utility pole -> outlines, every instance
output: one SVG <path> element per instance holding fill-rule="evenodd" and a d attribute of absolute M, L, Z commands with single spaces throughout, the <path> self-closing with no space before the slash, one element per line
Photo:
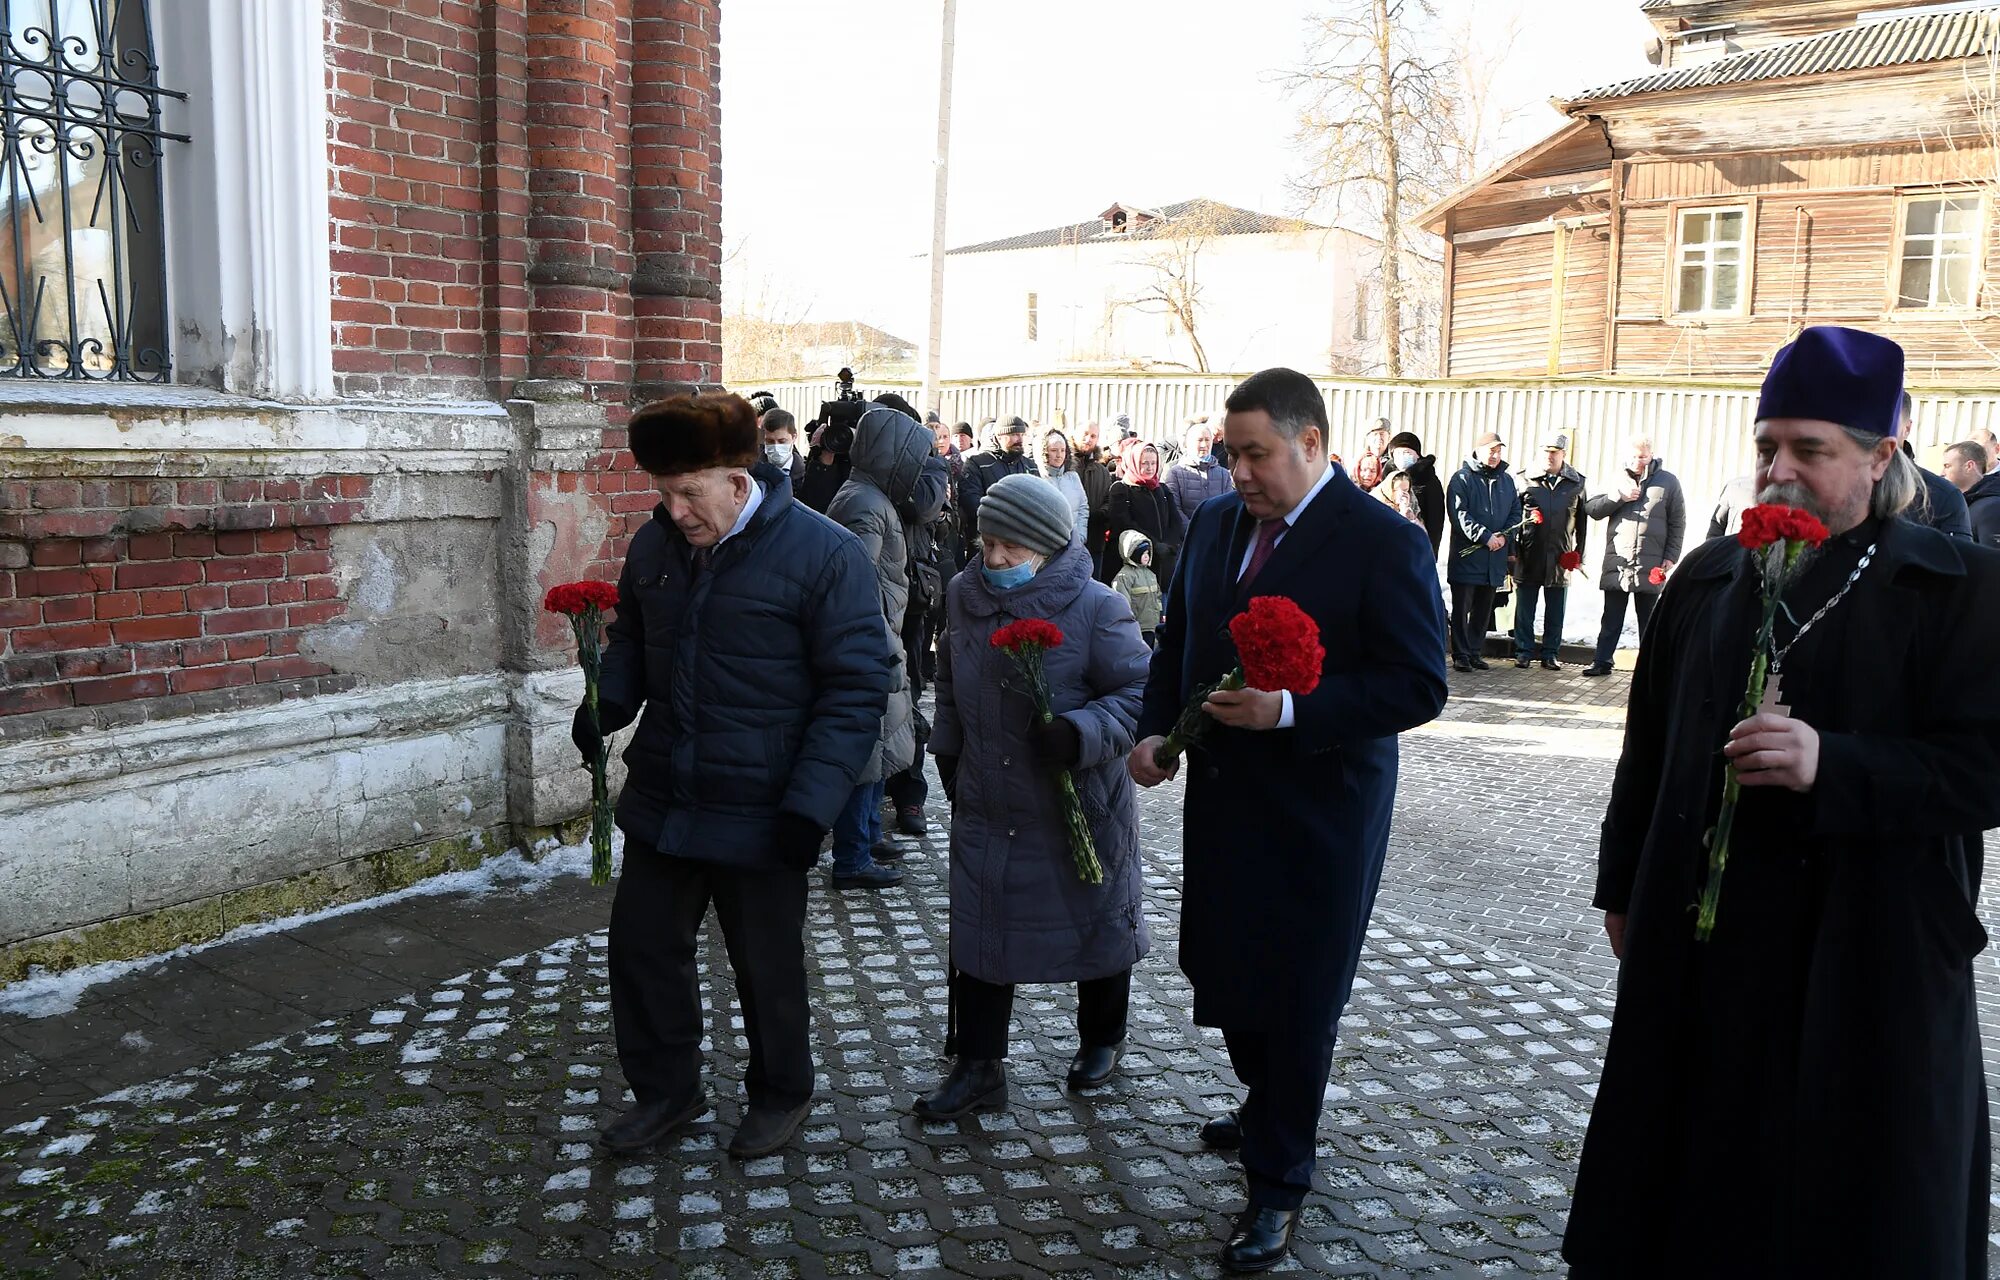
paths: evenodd
<path fill-rule="evenodd" d="M 927 323 L 920 356 L 923 384 L 921 408 L 943 412 L 939 397 L 948 193 L 949 149 L 957 0 L 943 0 L 940 58 L 938 123 L 934 163 L 934 201 L 931 248 L 929 256 L 930 281 Z"/>

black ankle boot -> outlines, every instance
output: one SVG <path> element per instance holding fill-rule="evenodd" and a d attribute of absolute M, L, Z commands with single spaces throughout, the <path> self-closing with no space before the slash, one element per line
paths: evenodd
<path fill-rule="evenodd" d="M 932 1094 L 917 1101 L 914 1110 L 919 1116 L 928 1120 L 953 1120 L 976 1110 L 998 1110 L 1007 1103 L 1008 1091 L 1004 1062 L 997 1060 L 969 1060 L 961 1058 L 955 1063 L 951 1072 Z"/>

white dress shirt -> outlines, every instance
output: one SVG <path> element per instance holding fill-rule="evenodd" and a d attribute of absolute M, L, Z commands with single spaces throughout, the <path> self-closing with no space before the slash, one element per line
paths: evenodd
<path fill-rule="evenodd" d="M 1335 469 L 1329 463 L 1301 501 L 1282 518 L 1285 526 L 1273 543 L 1273 554 L 1277 545 L 1282 543 L 1305 510 L 1331 480 Z M 1281 712 L 1276 728 L 1291 728 L 1294 723 L 1294 710 L 1291 691 L 1280 691 L 1282 700 Z M 1256 549 L 1256 539 L 1252 540 L 1239 566 L 1239 581 L 1248 569 Z"/>
<path fill-rule="evenodd" d="M 765 499 L 764 488 L 753 477 L 745 504 L 735 523 L 728 533 L 718 540 L 717 547 L 744 531 Z"/>

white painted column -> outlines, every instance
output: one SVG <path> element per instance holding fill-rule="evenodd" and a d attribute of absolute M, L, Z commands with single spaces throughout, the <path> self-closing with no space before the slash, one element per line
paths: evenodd
<path fill-rule="evenodd" d="M 192 137 L 190 144 L 169 143 L 164 163 L 167 194 L 169 290 L 177 381 L 209 384 L 234 393 L 290 400 L 321 400 L 333 397 L 327 72 L 323 7 L 307 0 L 173 0 L 151 7 L 161 83 L 190 95 L 188 103 L 168 101 L 166 127 Z"/>

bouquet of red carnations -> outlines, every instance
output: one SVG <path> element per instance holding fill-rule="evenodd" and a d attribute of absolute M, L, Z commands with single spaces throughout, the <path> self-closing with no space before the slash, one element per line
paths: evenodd
<path fill-rule="evenodd" d="M 1254 689 L 1269 692 L 1287 691 L 1299 697 L 1310 693 L 1319 683 L 1325 655 L 1317 623 L 1288 597 L 1272 595 L 1252 598 L 1246 610 L 1231 620 L 1228 628 L 1239 657 L 1239 665 L 1218 683 L 1198 689 L 1161 745 L 1155 751 L 1155 765 L 1165 770 L 1204 734 L 1211 721 L 1202 708 L 1209 695 L 1220 690 Z"/>
<path fill-rule="evenodd" d="M 1062 629 L 1044 619 L 1024 619 L 997 629 L 989 641 L 992 647 L 1008 653 L 1024 676 L 1042 724 L 1052 723 L 1055 717 L 1043 663 L 1044 653 L 1065 643 Z M 1094 846 L 1094 840 L 1075 785 L 1072 770 L 1063 769 L 1058 776 L 1064 820 L 1073 859 L 1080 879 L 1087 885 L 1102 885 L 1103 871 Z"/>
<path fill-rule="evenodd" d="M 611 841 L 615 818 L 608 791 L 608 750 L 598 718 L 598 686 L 602 663 L 602 625 L 604 613 L 618 606 L 618 591 L 616 585 L 598 580 L 562 584 L 550 589 L 544 599 L 544 609 L 567 617 L 578 645 L 579 659 L 585 677 L 585 704 L 599 743 L 595 761 L 591 762 L 592 784 L 591 841 L 592 855 L 592 884 L 608 883 L 611 870 Z"/>

